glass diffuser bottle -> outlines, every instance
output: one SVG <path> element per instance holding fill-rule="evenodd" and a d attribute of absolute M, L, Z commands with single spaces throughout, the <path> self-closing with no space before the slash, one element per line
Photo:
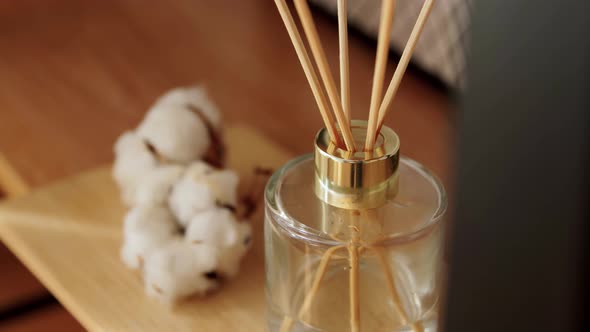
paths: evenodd
<path fill-rule="evenodd" d="M 351 153 L 336 147 L 331 143 L 325 128 L 319 132 L 315 141 L 315 153 L 297 158 L 276 172 L 269 181 L 265 194 L 266 213 L 265 228 L 266 290 L 268 310 L 267 331 L 293 332 L 312 331 L 390 331 L 435 331 L 436 327 L 443 255 L 443 228 L 441 223 L 446 207 L 446 197 L 443 187 L 433 174 L 418 163 L 399 154 L 399 137 L 389 128 L 383 126 L 372 152 L 362 152 L 367 124 L 363 121 L 352 121 L 352 132 L 359 152 Z"/>

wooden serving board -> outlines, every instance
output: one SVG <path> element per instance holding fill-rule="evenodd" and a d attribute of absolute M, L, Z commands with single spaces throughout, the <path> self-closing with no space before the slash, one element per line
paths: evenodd
<path fill-rule="evenodd" d="M 244 260 L 239 276 L 226 284 L 220 291 L 205 298 L 194 298 L 170 307 L 146 296 L 139 273 L 126 268 L 118 258 L 122 239 L 122 220 L 126 209 L 119 200 L 119 193 L 111 178 L 109 166 L 77 175 L 0 204 L 0 238 L 78 320 L 90 331 L 262 331 L 265 323 L 263 232 L 263 217 L 262 198 L 256 215 L 252 220 L 254 231 L 254 246 Z M 229 167 L 239 171 L 243 183 L 248 183 L 255 166 L 278 168 L 290 158 L 290 154 L 249 128 L 233 127 L 226 130 Z"/>

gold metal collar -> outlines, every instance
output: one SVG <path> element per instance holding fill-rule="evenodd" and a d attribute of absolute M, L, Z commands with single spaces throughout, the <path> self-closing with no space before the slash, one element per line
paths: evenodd
<path fill-rule="evenodd" d="M 359 151 L 353 153 L 337 148 L 331 141 L 325 128 L 320 130 L 316 137 L 315 144 L 315 193 L 322 200 L 331 205 L 346 209 L 369 209 L 381 206 L 394 197 L 397 192 L 398 182 L 397 172 L 399 163 L 399 152 L 400 142 L 396 133 L 390 128 L 383 126 L 379 135 L 373 151 L 366 152 L 362 150 L 367 130 L 367 121 L 352 120 L 351 127 L 355 143 Z"/>

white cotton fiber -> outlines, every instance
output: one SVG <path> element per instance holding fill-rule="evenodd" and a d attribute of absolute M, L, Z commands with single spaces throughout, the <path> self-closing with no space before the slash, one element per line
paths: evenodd
<path fill-rule="evenodd" d="M 184 171 L 184 167 L 177 165 L 165 165 L 146 172 L 142 175 L 136 188 L 135 195 L 133 202 L 136 205 L 164 205 L 168 204 L 168 198 L 171 192 L 173 186 L 181 177 Z"/>
<path fill-rule="evenodd" d="M 250 248 L 252 240 L 251 227 L 249 223 L 245 221 L 237 222 L 238 237 L 238 241 L 231 246 L 224 249 L 225 250 L 220 250 L 219 262 L 217 270 L 227 278 L 233 278 L 238 274 L 240 266 L 240 262 Z"/>
<path fill-rule="evenodd" d="M 121 192 L 122 199 L 126 204 L 131 205 L 134 200 L 136 189 L 142 175 L 146 172 L 157 167 L 158 163 L 154 155 L 150 152 L 145 143 L 140 137 L 133 132 L 129 131 L 121 135 L 116 142 L 114 150 L 115 154 L 115 159 L 112 171 L 113 177 L 118 185 Z"/>
<path fill-rule="evenodd" d="M 121 257 L 124 263 L 130 268 L 135 269 L 141 267 L 147 256 L 161 246 L 171 241 L 174 236 L 178 233 L 178 227 L 173 216 L 167 208 L 160 206 L 147 206 L 136 206 L 128 212 L 124 221 L 124 242 L 121 251 Z"/>
<path fill-rule="evenodd" d="M 207 186 L 205 183 L 195 183 L 185 180 L 180 180 L 173 188 L 169 200 L 169 205 L 180 225 L 186 227 L 192 216 L 199 212 L 215 207 L 215 198 L 212 191 Z"/>
<path fill-rule="evenodd" d="M 220 120 L 218 111 L 207 98 L 206 94 L 199 88 L 186 89 L 180 88 L 172 91 L 160 98 L 147 114 L 137 129 L 138 136 L 149 141 L 162 156 L 171 161 L 182 163 L 187 163 L 200 159 L 205 155 L 211 144 L 208 128 L 196 111 L 201 112 L 213 126 L 218 126 Z"/>
<path fill-rule="evenodd" d="M 205 243 L 219 248 L 223 248 L 235 244 L 238 240 L 237 222 L 229 209 L 219 208 L 213 208 L 199 213 L 192 218 L 185 232 L 185 236 L 186 240 L 192 243 Z"/>
<path fill-rule="evenodd" d="M 189 105 L 192 107 L 199 109 L 213 127 L 215 129 L 219 129 L 221 125 L 221 116 L 216 105 L 211 100 L 208 96 L 205 88 L 198 86 L 193 86 L 191 87 L 183 87 L 172 89 L 158 99 L 155 104 L 157 106 L 168 105 L 183 106 Z"/>
<path fill-rule="evenodd" d="M 205 125 L 198 116 L 183 107 L 170 106 L 158 106 L 151 109 L 137 129 L 138 135 L 152 144 L 159 154 L 168 160 L 180 163 L 187 163 L 201 158 L 210 146 L 210 139 Z"/>
<path fill-rule="evenodd" d="M 187 242 L 195 244 L 205 244 L 218 248 L 219 262 L 217 270 L 226 277 L 232 278 L 237 272 L 239 268 L 239 262 L 248 250 L 251 240 L 251 230 L 249 224 L 238 222 L 230 210 L 222 208 L 215 208 L 197 214 L 191 220 L 185 232 L 185 238 Z"/>
<path fill-rule="evenodd" d="M 223 204 L 228 204 L 235 207 L 238 201 L 237 192 L 239 181 L 239 177 L 235 171 L 227 169 L 222 170 L 216 170 L 206 175 L 205 180 L 214 193 L 216 200 Z"/>
<path fill-rule="evenodd" d="M 196 161 L 187 166 L 185 177 L 190 177 L 195 179 L 199 179 L 213 172 L 214 168 L 205 162 L 201 161 Z"/>
<path fill-rule="evenodd" d="M 218 278 L 215 270 L 217 263 L 217 258 L 216 249 L 203 244 L 197 245 L 186 242 L 181 239 L 176 239 L 149 256 L 145 262 L 144 271 L 144 281 L 147 294 L 170 303 L 179 299 L 195 294 L 203 294 L 218 287 Z"/>
<path fill-rule="evenodd" d="M 161 236 L 154 237 L 147 234 L 129 234 L 124 237 L 124 242 L 120 254 L 122 260 L 127 267 L 131 269 L 138 269 L 143 267 L 145 259 L 156 250 L 169 242 L 172 236 L 168 238 Z"/>
<path fill-rule="evenodd" d="M 216 206 L 217 203 L 235 206 L 237 203 L 237 190 L 239 179 L 235 172 L 228 170 L 217 170 L 212 168 L 203 162 L 195 162 L 188 167 L 184 175 L 173 187 L 169 200 L 170 207 L 181 225 L 186 226 L 191 218 L 196 214 Z"/>
<path fill-rule="evenodd" d="M 149 205 L 142 205 L 131 208 L 124 219 L 124 235 L 128 234 L 147 233 L 155 236 L 168 234 L 176 232 L 178 228 L 174 218 L 169 209 L 163 206 Z"/>
<path fill-rule="evenodd" d="M 186 170 L 183 176 L 173 187 L 169 199 L 169 205 L 172 211 L 181 225 L 186 227 L 190 219 L 195 213 L 209 209 L 215 206 L 215 199 L 213 191 L 210 189 L 204 179 L 207 174 L 213 171 L 213 168 L 200 160 L 191 164 Z"/>

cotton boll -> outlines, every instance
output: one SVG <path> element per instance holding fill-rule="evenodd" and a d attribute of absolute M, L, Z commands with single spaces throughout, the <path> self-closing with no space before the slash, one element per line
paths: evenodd
<path fill-rule="evenodd" d="M 192 216 L 197 212 L 209 209 L 215 206 L 215 199 L 213 191 L 209 187 L 207 183 L 203 180 L 208 173 L 212 172 L 212 168 L 204 162 L 198 161 L 191 164 L 187 169 L 184 175 L 173 187 L 169 199 L 169 205 L 172 211 L 181 225 L 186 227 Z"/>
<path fill-rule="evenodd" d="M 238 242 L 239 235 L 236 221 L 231 211 L 223 208 L 215 208 L 196 214 L 191 220 L 185 232 L 185 239 L 192 243 L 203 243 L 214 246 L 218 248 L 224 248 L 232 246 Z"/>
<path fill-rule="evenodd" d="M 135 196 L 133 202 L 138 205 L 162 205 L 167 204 L 170 193 L 173 186 L 182 175 L 184 171 L 184 167 L 177 165 L 169 165 L 156 168 L 144 173 L 141 177 L 135 193 Z"/>
<path fill-rule="evenodd" d="M 242 259 L 251 247 L 252 237 L 250 224 L 246 222 L 237 222 L 238 234 L 238 240 L 234 245 L 227 247 L 223 250 L 220 250 L 219 264 L 217 270 L 228 278 L 232 278 L 236 276 L 239 271 L 240 263 Z"/>
<path fill-rule="evenodd" d="M 209 151 L 212 141 L 210 136 L 212 132 L 219 132 L 221 125 L 221 116 L 217 108 L 208 97 L 205 89 L 198 87 L 177 88 L 170 91 L 161 97 L 149 111 L 137 130 L 140 136 L 150 141 L 159 153 L 168 160 L 182 163 L 186 163 L 203 158 Z"/>
<path fill-rule="evenodd" d="M 206 125 L 197 115 L 185 107 L 172 105 L 156 105 L 147 114 L 137 129 L 138 135 L 151 143 L 161 156 L 168 160 L 181 163 L 188 163 L 192 161 L 200 159 L 206 152 L 211 144 L 210 139 Z"/>
<path fill-rule="evenodd" d="M 219 129 L 221 122 L 221 116 L 216 106 L 209 98 L 207 94 L 206 89 L 200 86 L 194 86 L 192 87 L 182 87 L 173 89 L 168 92 L 157 100 L 156 105 L 160 106 L 164 105 L 169 106 L 179 106 L 184 107 L 188 105 L 199 110 L 207 119 L 214 129 Z"/>
<path fill-rule="evenodd" d="M 147 234 L 155 237 L 162 236 L 167 236 L 175 233 L 178 231 L 178 227 L 173 216 L 168 208 L 161 206 L 141 205 L 133 208 L 126 214 L 124 221 L 124 235 L 133 234 Z"/>
<path fill-rule="evenodd" d="M 205 162 L 201 161 L 195 161 L 188 166 L 186 170 L 185 177 L 189 177 L 194 179 L 197 180 L 203 178 L 210 173 L 215 169 Z"/>
<path fill-rule="evenodd" d="M 190 181 L 180 180 L 173 188 L 169 198 L 169 205 L 177 219 L 179 224 L 186 228 L 192 216 L 201 211 L 215 207 L 215 198 L 210 188 L 204 183 L 193 183 Z"/>
<path fill-rule="evenodd" d="M 239 263 L 242 258 L 250 247 L 251 231 L 249 224 L 238 222 L 229 210 L 220 208 L 215 208 L 198 214 L 193 217 L 185 233 L 185 238 L 187 242 L 198 244 L 206 244 L 214 247 L 218 249 L 219 264 L 217 270 L 226 277 L 230 278 L 235 276 L 239 269 Z"/>
<path fill-rule="evenodd" d="M 210 173 L 206 175 L 205 180 L 208 184 L 214 193 L 216 200 L 223 204 L 227 204 L 231 205 L 235 207 L 237 204 L 237 189 L 239 181 L 239 178 L 236 172 L 232 170 L 224 169 L 226 170 L 217 170 Z"/>
<path fill-rule="evenodd" d="M 128 205 L 132 205 L 135 197 L 135 193 L 142 174 L 154 168 L 158 165 L 158 161 L 148 148 L 144 141 L 137 135 L 133 132 L 126 132 L 120 136 L 115 145 L 114 151 L 115 153 L 115 159 L 112 171 L 113 177 L 120 189 L 123 201 Z"/>
<path fill-rule="evenodd" d="M 172 240 L 173 235 L 165 236 L 151 236 L 150 234 L 140 233 L 138 234 L 129 234 L 124 237 L 124 242 L 120 253 L 121 259 L 126 266 L 131 269 L 135 269 L 142 268 L 147 257 L 156 250 Z"/>
<path fill-rule="evenodd" d="M 209 186 L 204 180 L 207 174 L 213 172 L 213 168 L 201 160 L 191 164 L 186 170 L 183 177 L 176 183 L 172 189 L 169 199 L 169 205 L 180 224 L 186 227 L 192 216 L 197 213 L 204 210 L 209 209 L 215 206 L 215 198 L 214 193 Z"/>
<path fill-rule="evenodd" d="M 173 216 L 166 208 L 157 206 L 139 206 L 130 210 L 126 216 L 124 222 L 124 243 L 121 252 L 121 260 L 130 268 L 135 269 L 141 267 L 147 256 L 155 250 L 170 241 L 177 234 L 178 229 Z"/>
<path fill-rule="evenodd" d="M 149 256 L 145 262 L 144 273 L 144 280 L 147 294 L 151 296 L 159 298 L 164 301 L 170 303 L 193 294 L 203 294 L 218 287 L 218 280 L 215 269 L 217 264 L 217 254 L 215 249 L 204 244 L 196 245 L 188 243 L 180 239 L 176 239 Z"/>
<path fill-rule="evenodd" d="M 195 162 L 189 166 L 183 178 L 178 181 L 173 188 L 169 200 L 169 204 L 173 212 L 181 225 L 186 226 L 194 215 L 211 208 L 215 207 L 217 203 L 226 204 L 233 206 L 237 205 L 237 190 L 239 178 L 235 172 L 227 170 L 216 170 L 210 167 L 205 162 Z"/>

